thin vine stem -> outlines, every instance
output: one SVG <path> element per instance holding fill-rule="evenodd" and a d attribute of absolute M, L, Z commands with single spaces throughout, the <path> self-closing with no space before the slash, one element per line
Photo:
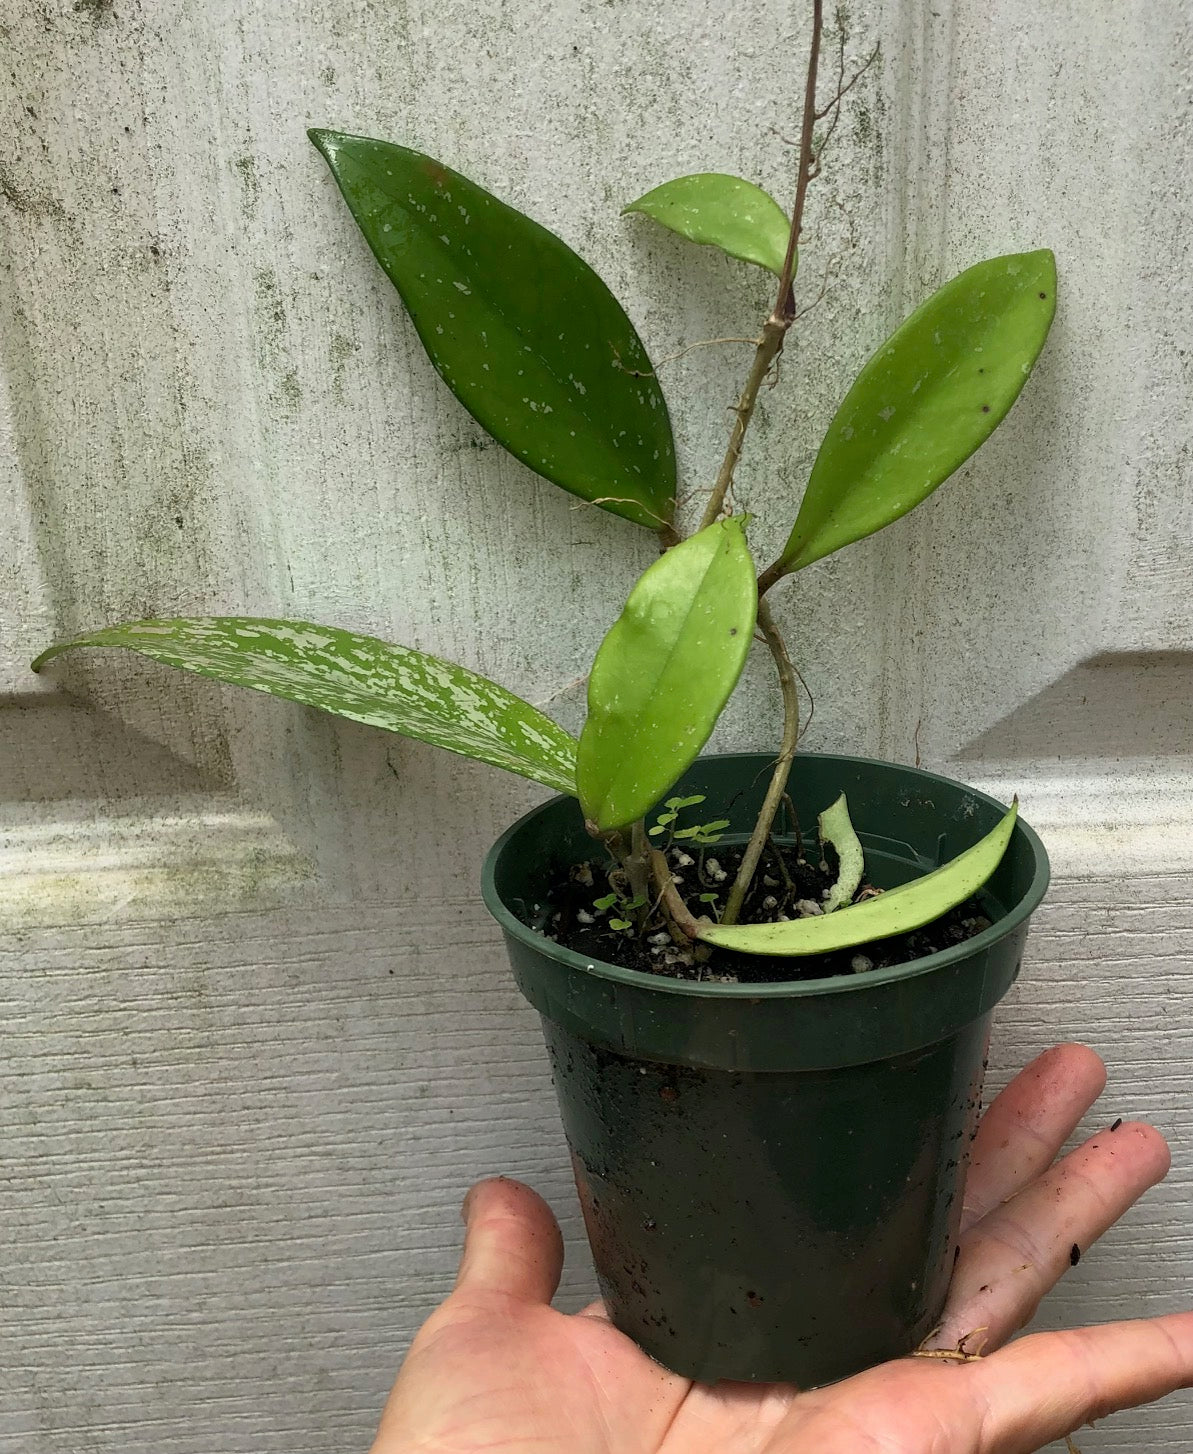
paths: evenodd
<path fill-rule="evenodd" d="M 700 524 L 700 530 L 712 524 L 720 517 L 740 456 L 743 442 L 751 421 L 761 386 L 782 349 L 789 323 L 772 313 L 764 325 L 761 339 L 737 405 L 729 443 Z"/>
<path fill-rule="evenodd" d="M 786 792 L 787 781 L 798 743 L 799 731 L 797 677 L 784 641 L 766 601 L 761 600 L 758 611 L 758 625 L 775 660 L 783 702 L 783 735 L 763 804 L 721 917 L 721 924 L 736 924 L 763 852 L 769 840 L 773 821 Z"/>
<path fill-rule="evenodd" d="M 822 0 L 813 0 L 813 29 L 806 80 L 796 191 L 786 253 L 780 277 L 775 305 L 764 325 L 753 363 L 738 402 L 726 452 L 701 521 L 702 529 L 714 523 L 721 515 L 741 453 L 743 442 L 753 416 L 760 388 L 781 353 L 787 333 L 795 319 L 794 286 L 795 261 L 800 238 L 807 187 L 812 170 L 813 129 L 816 119 L 816 87 L 823 23 Z"/>
<path fill-rule="evenodd" d="M 798 244 L 800 240 L 807 187 L 813 175 L 813 129 L 818 116 L 816 105 L 816 92 L 823 23 L 822 0 L 813 0 L 813 26 L 806 80 L 799 149 L 797 185 L 787 249 L 780 280 L 774 313 L 790 323 L 794 318 L 794 277 Z"/>
<path fill-rule="evenodd" d="M 629 879 L 632 897 L 638 903 L 635 912 L 639 928 L 644 928 L 649 911 L 650 883 L 650 857 L 651 849 L 643 820 L 639 819 L 631 826 L 631 841 L 629 850 L 622 861 Z"/>
<path fill-rule="evenodd" d="M 702 524 L 710 524 L 718 517 L 732 478 L 761 383 L 779 355 L 795 316 L 794 273 L 808 185 L 814 175 L 813 132 L 818 115 L 816 101 L 818 68 L 823 27 L 822 0 L 813 0 L 813 28 L 808 61 L 800 138 L 797 183 L 788 244 L 774 309 L 764 328 L 762 341 L 739 406 L 726 457 Z M 773 821 L 784 796 L 799 737 L 799 716 L 797 676 L 781 633 L 760 588 L 758 624 L 775 663 L 783 702 L 783 728 L 780 747 L 766 794 L 720 922 L 736 924 L 772 829 Z"/>

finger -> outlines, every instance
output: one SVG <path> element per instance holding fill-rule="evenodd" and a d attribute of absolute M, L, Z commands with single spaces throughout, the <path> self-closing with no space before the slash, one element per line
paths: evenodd
<path fill-rule="evenodd" d="M 1021 1072 L 996 1098 L 984 1115 L 972 1151 L 965 1192 L 962 1232 L 1048 1168 L 1106 1084 L 1106 1069 L 1100 1057 L 1085 1045 L 1065 1044 L 1046 1051 Z"/>
<path fill-rule="evenodd" d="M 1031 1319 L 1043 1297 L 1078 1259 L 1146 1190 L 1164 1177 L 1171 1161 L 1164 1138 L 1150 1126 L 1132 1123 L 1097 1134 L 1008 1202 L 993 1211 L 963 1238 L 941 1327 L 931 1342 L 938 1348 L 959 1348 L 970 1353 L 998 1347 Z"/>
<path fill-rule="evenodd" d="M 597 1299 L 580 1310 L 575 1316 L 593 1319 L 605 1322 L 611 1322 L 606 1306 L 602 1299 Z"/>
<path fill-rule="evenodd" d="M 984 1449 L 997 1449 L 1000 1454 L 1027 1454 L 1113 1412 L 1151 1402 L 1176 1390 L 1193 1386 L 1193 1312 L 1024 1338 L 991 1358 L 967 1366 L 980 1409 Z"/>
<path fill-rule="evenodd" d="M 456 1286 L 457 1293 L 500 1293 L 528 1303 L 549 1303 L 558 1287 L 563 1261 L 563 1242 L 554 1215 L 540 1196 L 528 1187 L 505 1177 L 479 1182 L 468 1194 L 463 1208 L 466 1225 L 465 1243 Z"/>

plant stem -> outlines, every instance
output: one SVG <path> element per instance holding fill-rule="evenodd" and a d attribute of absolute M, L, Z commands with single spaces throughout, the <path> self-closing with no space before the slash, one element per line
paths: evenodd
<path fill-rule="evenodd" d="M 663 910 L 674 939 L 685 946 L 695 939 L 699 928 L 699 922 L 690 911 L 674 884 L 670 867 L 663 852 L 657 849 L 650 849 L 650 872 L 656 895 Z"/>
<path fill-rule="evenodd" d="M 765 798 L 721 919 L 722 924 L 735 924 L 770 834 L 774 818 L 786 791 L 787 780 L 798 742 L 798 700 L 795 671 L 782 638 L 766 601 L 759 601 L 758 624 L 775 660 L 783 701 L 784 722 L 781 743 Z"/>
<path fill-rule="evenodd" d="M 758 591 L 760 600 L 772 586 L 787 573 L 777 560 L 762 572 L 758 579 Z"/>
<path fill-rule="evenodd" d="M 813 130 L 817 119 L 816 90 L 823 21 L 821 0 L 813 0 L 813 27 L 807 71 L 799 148 L 797 183 L 787 250 L 774 309 L 766 324 L 755 364 L 742 397 L 726 457 L 703 523 L 708 524 L 718 516 L 732 476 L 762 379 L 781 350 L 788 330 L 795 318 L 794 273 L 808 184 L 813 175 Z M 783 703 L 783 734 L 768 790 L 720 922 L 736 923 L 769 836 L 775 816 L 784 794 L 799 736 L 797 678 L 784 641 L 762 592 L 766 589 L 761 583 L 757 622 L 776 664 Z"/>
<path fill-rule="evenodd" d="M 745 435 L 752 419 L 760 387 L 783 349 L 787 332 L 795 318 L 794 290 L 793 281 L 798 244 L 800 239 L 807 186 L 812 174 L 812 149 L 813 129 L 816 119 L 816 86 L 822 29 L 822 0 L 813 0 L 813 30 L 806 81 L 799 154 L 797 185 L 787 248 L 775 304 L 764 325 L 753 363 L 735 410 L 735 417 L 726 452 L 701 521 L 701 530 L 712 524 L 720 517 L 739 460 Z"/>
<path fill-rule="evenodd" d="M 816 105 L 816 89 L 822 30 L 822 0 L 813 0 L 813 28 L 806 79 L 801 129 L 796 193 L 793 208 L 792 223 L 774 313 L 790 324 L 794 319 L 795 312 L 793 283 L 798 243 L 800 239 L 807 186 L 813 174 L 813 129 L 818 116 Z"/>
<path fill-rule="evenodd" d="M 781 852 L 772 832 L 768 836 L 768 844 L 784 887 L 789 894 L 794 892 L 795 886 Z"/>
<path fill-rule="evenodd" d="M 622 861 L 629 879 L 632 897 L 641 902 L 636 914 L 640 928 L 644 926 L 649 910 L 650 886 L 650 857 L 651 847 L 646 832 L 644 820 L 639 819 L 632 826 L 630 851 Z"/>
<path fill-rule="evenodd" d="M 700 524 L 700 530 L 712 525 L 720 516 L 741 452 L 743 441 L 753 415 L 760 387 L 781 351 L 790 320 L 784 320 L 775 311 L 765 322 L 755 357 L 735 411 L 735 417 L 726 453 Z"/>

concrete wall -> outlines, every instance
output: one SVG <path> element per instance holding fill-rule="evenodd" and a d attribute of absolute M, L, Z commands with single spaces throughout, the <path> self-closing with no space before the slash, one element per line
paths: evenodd
<path fill-rule="evenodd" d="M 25 664 L 55 634 L 135 615 L 214 611 L 290 614 L 368 630 L 467 662 L 577 725 L 585 664 L 652 545 L 630 526 L 581 506 L 491 447 L 440 384 L 303 133 L 313 123 L 385 136 L 437 154 L 558 230 L 605 275 L 659 359 L 701 339 L 749 334 L 768 301 L 763 277 L 618 216 L 620 204 L 673 174 L 719 168 L 757 178 L 786 202 L 808 16 L 801 0 L 753 0 L 734 20 L 712 1 L 258 0 L 0 0 L 4 120 L 0 133 L 0 605 L 1 1011 L 6 1051 L 0 1076 L 0 1444 L 23 1454 L 296 1454 L 364 1446 L 405 1341 L 451 1279 L 463 1189 L 498 1169 L 529 1178 L 561 1209 L 572 1253 L 563 1296 L 576 1304 L 590 1286 L 536 1023 L 515 995 L 474 888 L 484 847 L 536 791 L 407 742 L 117 658 L 66 663 L 43 682 Z M 820 432 L 857 365 L 911 305 L 950 272 L 997 250 L 1051 244 L 1063 274 L 1058 323 L 1029 393 L 980 459 L 908 521 L 789 583 L 778 604 L 818 708 L 806 745 L 913 758 L 1020 797 L 1049 842 L 1058 875 L 1021 984 L 999 1018 L 994 1080 L 1055 1039 L 1087 1038 L 1113 1070 L 1105 1115 L 1151 1115 L 1175 1141 L 1174 1176 L 1066 1279 L 1049 1320 L 1126 1316 L 1193 1303 L 1188 1197 L 1193 1169 L 1193 908 L 1191 324 L 1187 271 L 1193 36 L 1179 6 L 868 1 L 851 7 L 849 53 L 882 52 L 851 102 L 810 202 L 804 277 L 840 274 L 790 350 L 739 475 L 761 553 L 785 534 Z M 724 343 L 663 366 L 688 490 L 709 483 L 748 348 Z M 1082 1434 L 1087 1451 L 1186 1451 L 1192 1404 L 1178 1400 Z M 775 695 L 760 660 L 722 727 L 720 746 L 773 743 Z"/>

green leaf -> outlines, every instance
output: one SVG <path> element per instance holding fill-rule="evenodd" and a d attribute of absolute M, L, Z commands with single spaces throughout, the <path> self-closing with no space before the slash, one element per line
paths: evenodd
<path fill-rule="evenodd" d="M 701 173 L 681 177 L 657 187 L 624 208 L 622 213 L 640 213 L 696 243 L 716 246 L 733 258 L 760 265 L 777 275 L 782 275 L 791 224 L 782 209 L 769 194 L 755 184 L 729 174 Z"/>
<path fill-rule="evenodd" d="M 712 945 L 751 954 L 795 957 L 822 953 L 863 944 L 905 933 L 931 922 L 973 895 L 990 878 L 1007 849 L 1017 816 L 1017 800 L 992 831 L 949 863 L 926 875 L 859 904 L 842 908 L 831 914 L 769 924 L 724 926 L 711 924 L 700 927 L 699 938 Z"/>
<path fill-rule="evenodd" d="M 571 492 L 641 525 L 655 528 L 672 517 L 676 481 L 673 443 L 667 408 L 644 348 L 619 303 L 593 270 L 555 235 L 467 179 L 423 154 L 386 142 L 315 129 L 308 134 L 325 158 L 368 244 L 402 297 L 431 361 L 462 404 L 490 434 L 533 470 Z"/>
<path fill-rule="evenodd" d="M 588 716 L 580 737 L 577 759 L 577 781 L 584 817 L 602 831 L 621 827 L 642 816 L 680 776 L 700 752 L 741 673 L 751 641 L 757 605 L 756 581 L 741 516 L 713 524 L 662 555 L 636 583 L 621 615 L 606 636 L 594 660 L 588 685 Z"/>
<path fill-rule="evenodd" d="M 673 835 L 676 841 L 691 841 L 701 845 L 713 845 L 721 840 L 721 830 L 730 826 L 729 820 L 722 819 L 712 821 L 706 824 L 696 825 L 677 831 Z"/>
<path fill-rule="evenodd" d="M 831 843 L 838 856 L 838 877 L 822 906 L 824 913 L 828 914 L 851 901 L 861 882 L 864 870 L 864 853 L 849 816 L 846 797 L 842 793 L 838 799 L 817 817 L 821 843 Z"/>
<path fill-rule="evenodd" d="M 484 677 L 435 657 L 360 634 L 299 621 L 224 617 L 150 620 L 113 626 L 52 647 L 32 662 L 35 672 L 60 653 L 80 647 L 126 647 L 154 660 L 224 682 L 258 690 L 357 721 L 419 739 L 512 772 L 562 792 L 574 794 L 575 740 L 536 708 Z"/>
<path fill-rule="evenodd" d="M 835 415 L 818 453 L 795 525 L 776 568 L 782 573 L 796 570 L 884 527 L 920 503 L 974 453 L 1012 408 L 1044 344 L 1055 311 L 1056 275 L 1053 253 L 1043 250 L 999 257 L 975 265 L 945 285 L 912 314 L 867 363 Z"/>

